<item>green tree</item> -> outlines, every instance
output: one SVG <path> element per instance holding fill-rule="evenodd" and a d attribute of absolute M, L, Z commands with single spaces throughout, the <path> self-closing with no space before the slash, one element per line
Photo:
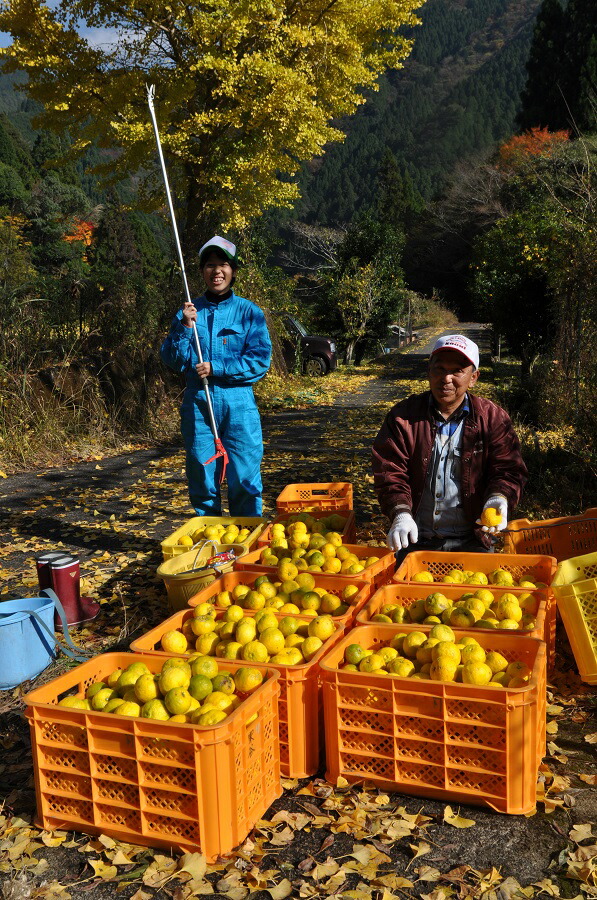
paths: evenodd
<path fill-rule="evenodd" d="M 570 0 L 564 9 L 559 0 L 543 0 L 536 24 L 527 67 L 527 83 L 521 96 L 522 106 L 518 120 L 522 130 L 541 125 L 552 130 L 577 128 L 581 131 L 592 130 L 597 123 L 597 82 L 594 75 L 597 62 L 597 7 L 593 0 Z"/>
<path fill-rule="evenodd" d="M 344 238 L 336 247 L 337 262 L 334 270 L 326 278 L 328 290 L 323 292 L 322 300 L 328 309 L 328 321 L 330 316 L 330 306 L 337 311 L 341 322 L 339 340 L 345 347 L 345 356 L 347 363 L 360 362 L 364 354 L 377 348 L 387 335 L 387 326 L 399 316 L 403 306 L 405 290 L 401 262 L 404 240 L 403 232 L 370 212 L 358 218 L 347 231 Z"/>
<path fill-rule="evenodd" d="M 21 210 L 27 198 L 27 192 L 20 176 L 13 166 L 0 162 L 0 206 L 6 207 L 12 212 Z"/>
<path fill-rule="evenodd" d="M 199 241 L 208 221 L 240 229 L 269 206 L 291 206 L 298 194 L 295 177 L 301 161 L 322 153 L 325 144 L 343 138 L 331 120 L 351 113 L 364 101 L 363 90 L 375 88 L 378 77 L 387 67 L 399 67 L 412 44 L 400 33 L 400 26 L 416 23 L 414 12 L 421 0 L 373 0 L 365 6 L 344 0 L 298 0 L 288 3 L 276 0 L 265 6 L 256 0 L 217 0 L 209 5 L 177 1 L 160 6 L 147 0 L 131 5 L 120 0 L 82 0 L 52 8 L 41 0 L 13 0 L 0 6 L 0 29 L 11 33 L 14 42 L 4 52 L 8 71 L 22 69 L 28 74 L 27 93 L 45 106 L 39 124 L 75 135 L 74 152 L 82 152 L 91 143 L 121 151 L 97 168 L 114 176 L 146 170 L 155 157 L 155 148 L 145 100 L 145 84 L 158 84 L 158 107 L 164 146 L 175 163 L 171 173 L 178 195 L 183 197 L 187 237 Z M 95 46 L 76 32 L 78 23 L 118 30 L 115 44 Z M 146 182 L 148 195 L 162 196 L 155 178 Z"/>
<path fill-rule="evenodd" d="M 513 350 L 521 355 L 528 374 L 535 355 L 548 351 L 557 357 L 560 371 L 567 380 L 568 393 L 578 417 L 581 413 L 594 415 L 597 406 L 593 390 L 597 369 L 592 345 L 597 323 L 597 301 L 594 293 L 597 280 L 597 181 L 596 177 L 597 145 L 594 138 L 583 138 L 576 141 L 554 143 L 546 154 L 538 154 L 535 149 L 509 170 L 502 187 L 502 218 L 478 240 L 472 288 L 479 315 L 486 315 L 506 338 Z"/>
<path fill-rule="evenodd" d="M 21 217 L 3 216 L 0 220 L 0 367 L 19 368 L 22 354 L 30 358 L 35 352 L 44 329 L 40 327 L 40 311 L 34 309 L 30 299 L 36 296 L 35 291 L 37 280 L 37 274 L 31 258 L 31 246 L 24 236 L 25 220 Z"/>

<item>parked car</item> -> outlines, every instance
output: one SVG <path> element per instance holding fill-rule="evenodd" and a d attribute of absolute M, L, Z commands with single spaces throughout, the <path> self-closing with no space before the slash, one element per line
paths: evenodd
<path fill-rule="evenodd" d="M 293 316 L 285 313 L 281 317 L 285 333 L 281 337 L 283 355 L 289 371 L 293 371 L 297 364 L 297 354 L 300 353 L 303 373 L 310 376 L 323 376 L 334 370 L 337 366 L 336 347 L 335 342 L 327 337 L 319 335 L 310 335 L 302 324 Z"/>

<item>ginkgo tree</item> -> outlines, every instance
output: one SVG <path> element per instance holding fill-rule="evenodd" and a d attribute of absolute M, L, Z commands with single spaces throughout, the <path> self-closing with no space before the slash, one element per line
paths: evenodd
<path fill-rule="evenodd" d="M 417 23 L 415 12 L 424 0 L 159 0 L 64 0 L 51 6 L 40 0 L 1 0 L 0 29 L 11 34 L 13 42 L 3 51 L 6 71 L 24 70 L 28 77 L 26 91 L 45 108 L 39 119 L 39 126 L 68 132 L 74 137 L 73 152 L 81 154 L 91 144 L 114 151 L 99 172 L 114 177 L 140 172 L 148 199 L 159 203 L 160 187 L 154 163 L 155 147 L 146 104 L 146 84 L 155 83 L 158 117 L 173 184 L 186 220 L 186 235 L 199 239 L 207 224 L 240 230 L 269 207 L 290 207 L 299 193 L 295 177 L 302 161 L 321 155 L 326 144 L 344 137 L 334 120 L 352 114 L 385 69 L 400 67 L 412 45 L 399 28 Z M 105 44 L 81 35 L 89 28 L 103 30 Z"/>

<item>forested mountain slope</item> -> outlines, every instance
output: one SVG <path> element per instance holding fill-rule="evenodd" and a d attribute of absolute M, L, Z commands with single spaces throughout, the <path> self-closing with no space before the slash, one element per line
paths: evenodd
<path fill-rule="evenodd" d="M 303 201 L 297 208 L 298 217 L 311 223 L 332 224 L 349 222 L 356 212 L 370 204 L 375 188 L 379 165 L 388 147 L 402 171 L 427 200 L 441 190 L 456 161 L 481 154 L 511 134 L 520 105 L 520 93 L 526 82 L 525 66 L 540 0 L 429 0 L 419 13 L 424 25 L 413 30 L 414 50 L 403 70 L 391 72 L 381 79 L 379 92 L 372 94 L 354 117 L 342 124 L 348 135 L 343 144 L 330 147 L 324 157 L 307 166 L 303 178 Z"/>

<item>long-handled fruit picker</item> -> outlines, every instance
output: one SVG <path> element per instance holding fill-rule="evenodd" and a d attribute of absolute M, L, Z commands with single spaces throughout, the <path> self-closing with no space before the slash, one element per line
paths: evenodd
<path fill-rule="evenodd" d="M 147 96 L 149 109 L 154 131 L 171 221 L 175 240 L 185 293 L 186 302 L 192 303 L 179 236 L 171 193 L 161 143 L 154 106 L 155 86 L 151 85 L 147 87 Z M 203 464 L 207 465 L 219 458 L 223 458 L 223 463 L 220 482 L 224 480 L 228 459 L 228 455 L 218 435 L 209 388 L 207 376 L 201 377 L 206 399 L 211 430 L 214 438 L 215 454 Z M 195 346 L 200 363 L 204 362 L 195 321 L 191 321 Z"/>

